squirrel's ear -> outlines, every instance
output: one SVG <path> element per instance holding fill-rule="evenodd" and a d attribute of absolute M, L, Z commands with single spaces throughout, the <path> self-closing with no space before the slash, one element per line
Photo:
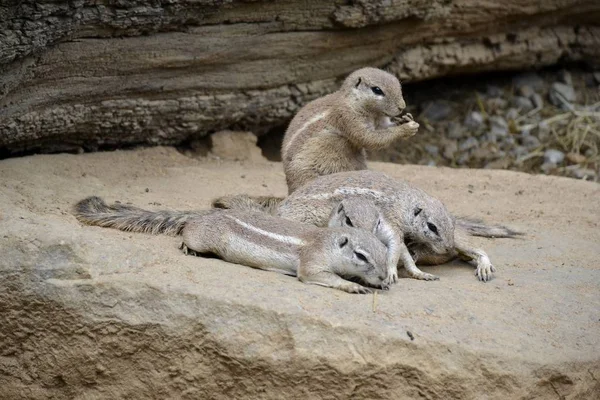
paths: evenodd
<path fill-rule="evenodd" d="M 362 81 L 362 79 L 363 78 L 359 77 L 355 85 L 355 88 L 358 88 Z"/>
<path fill-rule="evenodd" d="M 337 209 L 336 213 L 339 214 L 343 213 L 345 210 L 344 211 L 344 206 L 343 202 L 340 202 Z"/>
<path fill-rule="evenodd" d="M 339 248 L 343 248 L 344 247 L 348 244 L 349 240 L 347 236 L 343 235 L 338 239 L 338 244 Z"/>
<path fill-rule="evenodd" d="M 416 209 L 415 207 L 414 213 L 415 218 L 417 216 L 421 213 L 422 209 L 418 207 Z"/>

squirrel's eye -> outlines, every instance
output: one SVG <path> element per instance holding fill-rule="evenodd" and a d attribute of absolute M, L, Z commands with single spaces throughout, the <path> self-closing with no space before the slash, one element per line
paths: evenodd
<path fill-rule="evenodd" d="M 363 254 L 359 252 L 354 252 L 355 256 L 360 260 L 365 263 L 368 263 L 368 261 L 367 257 Z"/>
<path fill-rule="evenodd" d="M 371 87 L 372 92 L 376 95 L 380 96 L 384 96 L 385 95 L 381 88 L 377 87 Z"/>
<path fill-rule="evenodd" d="M 434 233 L 437 235 L 439 235 L 437 227 L 433 224 L 431 223 L 427 223 L 428 228 Z"/>
<path fill-rule="evenodd" d="M 346 217 L 345 222 L 347 226 L 352 227 L 353 227 L 353 226 L 352 222 L 349 217 Z"/>

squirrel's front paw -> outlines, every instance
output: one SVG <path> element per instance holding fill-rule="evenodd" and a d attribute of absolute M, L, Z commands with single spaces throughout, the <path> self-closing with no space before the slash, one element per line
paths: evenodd
<path fill-rule="evenodd" d="M 348 293 L 357 294 L 367 294 L 372 293 L 372 290 L 361 285 L 354 283 L 348 283 L 347 285 L 343 285 L 343 286 L 338 289 L 340 289 Z"/>
<path fill-rule="evenodd" d="M 496 270 L 494 266 L 487 260 L 483 260 L 478 263 L 475 273 L 475 274 L 480 281 L 486 282 L 491 280 L 494 272 L 496 272 Z"/>
<path fill-rule="evenodd" d="M 418 129 L 420 125 L 416 122 L 411 120 L 411 121 L 401 125 L 401 127 L 404 131 L 405 133 L 405 137 L 411 137 L 415 135 L 418 131 Z"/>

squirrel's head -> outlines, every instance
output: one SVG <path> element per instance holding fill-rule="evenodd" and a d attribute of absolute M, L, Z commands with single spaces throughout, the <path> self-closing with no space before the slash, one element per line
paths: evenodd
<path fill-rule="evenodd" d="M 379 209 L 373 201 L 359 197 L 346 198 L 339 202 L 333 209 L 329 217 L 328 227 L 345 227 L 362 229 L 371 232 L 375 234 L 382 219 L 381 213 Z"/>
<path fill-rule="evenodd" d="M 384 282 L 388 276 L 388 272 L 386 264 L 387 256 L 387 248 L 371 233 L 361 229 L 343 228 L 336 228 L 333 243 L 331 243 L 334 254 L 337 254 L 336 260 L 339 260 L 339 265 L 334 266 L 336 273 L 343 277 L 350 278 L 358 278 L 370 286 L 382 288 L 388 288 Z"/>
<path fill-rule="evenodd" d="M 455 225 L 452 217 L 445 207 L 442 202 L 434 198 L 429 198 L 416 205 L 412 210 L 408 210 L 411 230 L 407 237 L 408 243 L 424 244 L 430 247 L 435 253 L 442 254 L 449 252 L 454 248 L 454 231 Z"/>
<path fill-rule="evenodd" d="M 399 115 L 406 106 L 406 104 L 403 98 L 401 85 L 398 79 L 392 74 L 376 68 L 363 68 L 353 72 L 347 77 L 344 82 L 341 90 L 348 93 L 358 106 L 369 113 L 373 113 L 383 116 L 394 117 Z"/>
<path fill-rule="evenodd" d="M 344 199 L 337 204 L 332 211 L 329 218 L 328 227 L 345 227 L 361 229 L 372 233 L 383 243 L 387 246 L 393 238 L 394 234 L 392 227 L 387 221 L 380 208 L 372 200 L 362 197 L 352 197 Z"/>

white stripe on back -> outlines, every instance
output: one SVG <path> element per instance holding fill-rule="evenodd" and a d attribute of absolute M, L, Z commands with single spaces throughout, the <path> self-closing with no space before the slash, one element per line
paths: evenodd
<path fill-rule="evenodd" d="M 342 187 L 337 189 L 332 192 L 324 193 L 319 193 L 303 197 L 309 199 L 321 200 L 325 200 L 340 196 L 351 195 L 363 195 L 370 196 L 376 198 L 381 198 L 385 196 L 384 193 L 375 190 L 357 187 Z"/>
<path fill-rule="evenodd" d="M 318 114 L 314 117 L 309 120 L 301 127 L 295 132 L 293 133 L 284 150 L 285 153 L 291 146 L 293 142 L 298 136 L 301 132 L 302 132 L 310 125 L 326 117 L 329 113 L 329 111 L 325 111 L 325 112 Z"/>
<path fill-rule="evenodd" d="M 305 244 L 305 242 L 299 238 L 290 236 L 282 235 L 267 231 L 249 224 L 232 216 L 226 215 L 226 217 L 232 220 L 239 225 L 249 230 L 254 232 L 268 237 L 283 243 L 297 245 L 301 246 Z"/>

